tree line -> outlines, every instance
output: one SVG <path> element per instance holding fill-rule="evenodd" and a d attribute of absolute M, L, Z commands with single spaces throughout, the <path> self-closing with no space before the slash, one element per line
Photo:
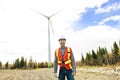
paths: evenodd
<path fill-rule="evenodd" d="M 109 53 L 106 47 L 105 48 L 99 47 L 98 48 L 95 52 L 95 50 L 91 50 L 91 52 L 87 52 L 86 55 L 86 57 L 83 56 L 83 54 L 81 54 L 82 57 L 80 61 L 79 61 L 75 63 L 79 66 L 87 65 L 85 66 L 101 66 L 112 65 L 119 64 L 120 66 L 120 42 L 119 40 L 119 45 L 115 42 L 114 41 L 113 46 L 110 52 Z"/>
<path fill-rule="evenodd" d="M 7 62 L 4 64 L 2 64 L 1 60 L 0 63 L 0 69 L 30 69 L 43 68 L 48 68 L 48 63 L 46 62 L 40 62 L 36 63 L 38 62 L 32 60 L 32 58 L 31 56 L 29 61 L 26 61 L 28 60 L 23 57 L 20 58 L 18 58 L 12 63 L 14 64 L 9 64 L 9 62 Z M 53 64 L 52 65 L 53 67 Z"/>
<path fill-rule="evenodd" d="M 79 66 L 100 66 L 113 65 L 117 64 L 120 65 L 120 42 L 119 40 L 119 45 L 115 42 L 114 41 L 113 46 L 110 52 L 109 53 L 106 47 L 104 48 L 103 48 L 99 46 L 97 50 L 95 51 L 96 50 L 91 50 L 91 52 L 87 52 L 85 58 L 82 53 L 81 56 L 82 57 L 81 60 L 76 62 L 76 65 Z M 4 64 L 2 64 L 1 60 L 0 62 L 0 69 L 29 69 L 44 68 L 48 68 L 48 62 L 37 62 L 32 60 L 32 57 L 30 57 L 29 61 L 23 57 L 19 58 L 18 58 L 12 63 L 14 64 L 9 64 L 9 62 L 7 62 Z M 52 62 L 52 66 L 53 68 L 53 64 Z"/>

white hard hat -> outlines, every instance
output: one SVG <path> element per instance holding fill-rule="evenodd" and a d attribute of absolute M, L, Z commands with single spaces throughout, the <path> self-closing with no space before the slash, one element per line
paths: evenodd
<path fill-rule="evenodd" d="M 58 41 L 62 40 L 66 40 L 65 36 L 61 36 L 58 40 Z"/>

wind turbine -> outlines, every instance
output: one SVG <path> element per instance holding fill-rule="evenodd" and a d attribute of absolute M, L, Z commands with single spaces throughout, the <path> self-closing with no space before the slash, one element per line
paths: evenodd
<path fill-rule="evenodd" d="M 52 21 L 50 19 L 54 16 L 60 12 L 57 12 L 49 16 L 47 16 L 37 11 L 32 9 L 33 11 L 41 15 L 46 18 L 47 18 L 48 22 L 48 67 L 51 67 L 52 66 L 51 59 L 51 46 L 50 41 L 51 43 L 50 38 L 50 25 L 51 23 L 51 28 L 54 36 L 54 33 L 52 25 Z"/>

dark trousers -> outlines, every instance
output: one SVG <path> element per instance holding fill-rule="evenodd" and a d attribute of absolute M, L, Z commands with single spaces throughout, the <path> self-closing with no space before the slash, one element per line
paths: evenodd
<path fill-rule="evenodd" d="M 59 75 L 58 80 L 65 80 L 65 75 L 67 78 L 67 80 L 74 80 L 74 76 L 72 74 L 72 69 L 68 70 L 64 68 L 63 67 L 60 71 Z"/>

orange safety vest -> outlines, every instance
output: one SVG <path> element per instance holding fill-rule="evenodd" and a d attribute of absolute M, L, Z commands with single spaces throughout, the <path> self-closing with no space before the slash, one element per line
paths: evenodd
<path fill-rule="evenodd" d="M 72 69 L 71 61 L 71 57 L 72 53 L 70 48 L 68 47 L 66 47 L 66 49 L 64 53 L 64 55 L 63 57 L 59 47 L 58 49 L 57 49 L 55 53 L 58 61 L 58 66 L 59 64 L 61 69 L 63 66 L 67 69 L 70 70 L 68 69 Z"/>

